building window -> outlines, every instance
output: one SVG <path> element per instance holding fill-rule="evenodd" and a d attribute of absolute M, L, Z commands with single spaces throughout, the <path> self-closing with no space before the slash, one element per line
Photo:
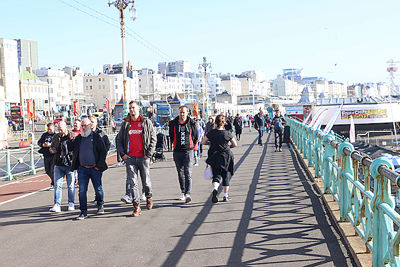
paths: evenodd
<path fill-rule="evenodd" d="M 92 82 L 92 79 L 90 79 L 90 82 Z"/>
<path fill-rule="evenodd" d="M 117 81 L 119 79 L 115 78 L 114 81 Z"/>
<path fill-rule="evenodd" d="M 115 85 L 115 89 L 118 89 L 118 85 Z"/>
<path fill-rule="evenodd" d="M 92 89 L 92 86 L 88 87 L 91 89 Z"/>

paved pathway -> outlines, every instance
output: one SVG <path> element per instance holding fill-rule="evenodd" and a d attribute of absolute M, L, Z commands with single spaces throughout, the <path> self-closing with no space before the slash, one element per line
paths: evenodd
<path fill-rule="evenodd" d="M 252 265 L 275 266 L 351 266 L 352 262 L 330 222 L 299 164 L 295 154 L 288 145 L 280 152 L 274 152 L 272 134 L 264 147 L 255 144 L 256 132 L 248 133 L 247 127 L 238 147 L 234 149 L 236 172 L 231 183 L 232 202 L 211 204 L 211 182 L 203 179 L 204 160 L 194 169 L 192 203 L 184 204 L 178 200 L 179 188 L 171 153 L 166 153 L 167 161 L 153 164 L 151 172 L 155 205 L 152 211 L 143 210 L 141 217 L 131 218 L 132 207 L 120 202 L 125 182 L 125 169 L 121 167 L 110 168 L 104 175 L 105 205 L 106 214 L 99 216 L 95 215 L 95 207 L 89 207 L 89 219 L 82 221 L 73 220 L 80 212 L 66 212 L 67 192 L 63 192 L 63 212 L 59 214 L 49 214 L 48 209 L 52 204 L 53 192 L 44 191 L 0 205 L 0 266 L 248 266 Z M 89 199 L 95 194 L 90 190 Z"/>

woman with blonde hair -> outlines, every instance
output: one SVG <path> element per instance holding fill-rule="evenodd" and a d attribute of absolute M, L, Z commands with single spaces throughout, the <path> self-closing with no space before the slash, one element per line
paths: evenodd
<path fill-rule="evenodd" d="M 234 173 L 234 159 L 233 154 L 230 149 L 238 145 L 231 132 L 225 129 L 226 120 L 224 115 L 218 115 L 215 120 L 215 129 L 210 130 L 203 139 L 202 143 L 206 145 L 207 143 L 210 147 L 208 151 L 208 156 L 206 163 L 210 165 L 213 173 L 212 184 L 213 188 L 212 195 L 212 203 L 218 203 L 218 189 L 221 183 L 222 184 L 224 195 L 223 202 L 226 202 L 230 200 L 228 195 L 230 178 Z"/>

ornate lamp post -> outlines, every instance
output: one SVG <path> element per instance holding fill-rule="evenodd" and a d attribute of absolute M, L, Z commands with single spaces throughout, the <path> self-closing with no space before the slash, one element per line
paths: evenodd
<path fill-rule="evenodd" d="M 203 95 L 203 111 L 205 115 L 205 120 L 208 121 L 208 102 L 207 77 L 207 67 L 210 72 L 212 71 L 211 63 L 207 62 L 206 57 L 203 57 L 203 63 L 201 64 L 199 64 L 199 71 L 203 71 L 204 69 L 204 76 Z"/>
<path fill-rule="evenodd" d="M 134 0 L 117 0 L 112 2 L 109 0 L 108 6 L 114 5 L 120 12 L 121 37 L 122 41 L 122 62 L 123 84 L 123 91 L 124 113 L 124 117 L 127 116 L 128 112 L 128 106 L 126 90 L 127 76 L 126 64 L 125 45 L 125 28 L 124 15 L 124 11 L 131 3 L 131 7 L 129 9 L 130 16 L 132 20 L 136 20 L 136 9 L 134 6 Z"/>

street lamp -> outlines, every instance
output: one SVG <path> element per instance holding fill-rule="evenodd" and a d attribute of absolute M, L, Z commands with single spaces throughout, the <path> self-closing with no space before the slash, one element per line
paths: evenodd
<path fill-rule="evenodd" d="M 131 7 L 129 9 L 130 18 L 134 21 L 136 18 L 136 9 L 134 6 L 134 0 L 117 0 L 112 2 L 109 0 L 108 6 L 114 5 L 120 12 L 121 37 L 122 41 L 122 62 L 123 84 L 123 90 L 124 113 L 124 117 L 127 116 L 128 112 L 128 106 L 126 90 L 127 76 L 126 65 L 125 44 L 125 28 L 124 15 L 124 11 L 131 3 Z"/>
<path fill-rule="evenodd" d="M 204 70 L 204 77 L 203 96 L 203 110 L 205 114 L 205 118 L 207 122 L 208 120 L 208 104 L 207 79 L 207 67 L 210 72 L 212 71 L 211 63 L 207 62 L 206 57 L 203 57 L 203 63 L 198 65 L 200 66 L 198 68 L 200 72 Z"/>

